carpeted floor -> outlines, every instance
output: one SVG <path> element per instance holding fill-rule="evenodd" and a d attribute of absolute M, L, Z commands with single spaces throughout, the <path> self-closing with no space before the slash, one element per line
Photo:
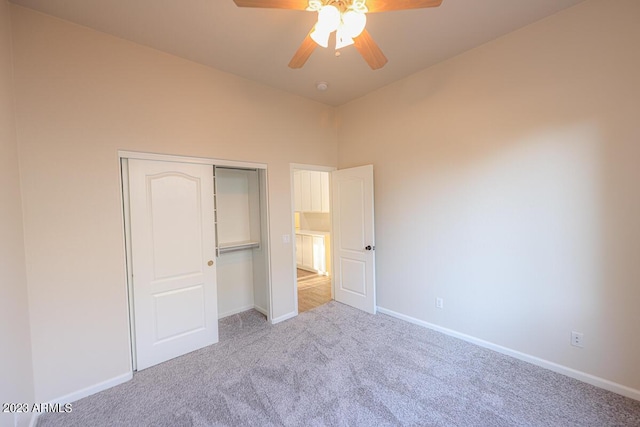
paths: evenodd
<path fill-rule="evenodd" d="M 275 326 L 267 324 L 261 315 L 251 310 L 220 321 L 220 343 L 137 373 L 132 381 L 73 403 L 73 412 L 66 414 L 45 414 L 40 418 L 38 426 L 280 426 L 615 426 L 640 426 L 640 403 L 460 340 L 380 314 L 370 315 L 333 301 Z"/>

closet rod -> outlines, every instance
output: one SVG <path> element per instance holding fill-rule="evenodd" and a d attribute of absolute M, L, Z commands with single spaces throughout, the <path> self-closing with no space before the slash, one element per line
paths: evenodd
<path fill-rule="evenodd" d="M 256 172 L 259 170 L 256 168 L 247 168 L 228 166 L 215 166 L 217 170 L 218 169 L 237 170 L 248 171 L 252 171 Z"/>

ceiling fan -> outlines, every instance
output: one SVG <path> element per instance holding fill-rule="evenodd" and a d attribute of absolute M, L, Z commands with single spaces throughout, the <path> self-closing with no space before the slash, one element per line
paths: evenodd
<path fill-rule="evenodd" d="M 336 32 L 336 50 L 353 44 L 373 70 L 381 68 L 389 61 L 366 29 L 366 13 L 373 13 L 400 10 L 436 7 L 440 6 L 443 0 L 233 0 L 238 7 L 273 8 L 311 11 L 318 13 L 318 21 L 310 31 L 289 63 L 289 67 L 294 69 L 303 67 L 317 46 L 327 47 L 331 33 Z"/>

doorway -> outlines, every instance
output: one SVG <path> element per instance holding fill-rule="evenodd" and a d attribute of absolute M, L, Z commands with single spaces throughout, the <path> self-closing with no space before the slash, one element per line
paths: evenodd
<path fill-rule="evenodd" d="M 323 168 L 312 166 L 297 165 L 292 168 L 293 190 L 293 214 L 295 234 L 295 244 L 297 307 L 298 314 L 307 311 L 327 303 L 333 299 L 332 278 L 330 178 L 330 168 Z"/>
<path fill-rule="evenodd" d="M 331 280 L 331 299 L 372 314 L 377 313 L 376 298 L 375 272 L 374 187 L 374 175 L 373 164 L 337 170 L 327 167 L 291 164 L 290 170 L 292 194 L 291 198 L 292 230 L 295 237 L 292 262 L 294 266 L 307 265 L 308 260 L 312 260 L 313 268 L 303 269 L 319 275 L 326 274 Z M 304 238 L 304 227 L 310 223 L 308 218 L 295 213 L 303 212 L 308 208 L 312 211 L 317 210 L 319 205 L 321 210 L 328 210 L 329 231 L 310 235 L 311 241 Z M 297 273 L 300 269 L 296 268 L 294 292 L 296 314 L 300 313 L 298 280 Z M 328 255 L 323 258 L 327 264 L 318 266 L 313 256 L 324 248 Z M 305 195 L 306 187 L 320 189 L 320 200 L 311 196 L 312 189 Z M 328 172 L 328 180 L 319 179 L 308 172 Z M 310 304 L 316 306 L 328 302 L 326 297 Z M 283 235 L 283 242 L 288 243 L 290 235 Z M 325 237 L 323 246 L 316 238 Z"/>

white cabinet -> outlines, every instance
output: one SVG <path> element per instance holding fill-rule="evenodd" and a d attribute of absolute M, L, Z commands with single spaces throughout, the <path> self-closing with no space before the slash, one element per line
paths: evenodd
<path fill-rule="evenodd" d="M 314 270 L 322 273 L 326 272 L 325 242 L 325 238 L 318 236 L 312 236 L 313 252 L 313 259 L 312 261 Z"/>
<path fill-rule="evenodd" d="M 300 171 L 301 179 L 301 211 L 310 212 L 312 204 L 311 199 L 311 171 Z"/>
<path fill-rule="evenodd" d="M 310 212 L 322 212 L 321 185 L 321 172 L 311 171 L 313 172 L 309 172 L 310 182 Z"/>
<path fill-rule="evenodd" d="M 298 212 L 302 211 L 302 185 L 301 181 L 302 177 L 302 171 L 294 171 L 294 210 Z"/>
<path fill-rule="evenodd" d="M 297 267 L 303 269 L 315 272 L 319 274 L 329 274 L 329 236 L 315 234 L 319 232 L 306 232 L 304 231 L 296 234 L 296 253 Z"/>
<path fill-rule="evenodd" d="M 308 235 L 302 235 L 302 243 L 301 247 L 302 251 L 302 266 L 313 270 L 313 237 Z"/>
<path fill-rule="evenodd" d="M 329 172 L 302 170 L 296 170 L 294 173 L 294 190 L 295 210 L 299 212 L 323 212 L 328 213 L 330 209 L 329 194 Z"/>
<path fill-rule="evenodd" d="M 302 235 L 298 234 L 296 234 L 296 262 L 298 266 L 304 265 L 303 264 L 303 253 L 302 248 L 303 242 Z"/>
<path fill-rule="evenodd" d="M 326 172 L 321 174 L 321 212 L 326 212 L 326 213 L 330 212 L 330 205 L 329 174 L 330 173 Z"/>

